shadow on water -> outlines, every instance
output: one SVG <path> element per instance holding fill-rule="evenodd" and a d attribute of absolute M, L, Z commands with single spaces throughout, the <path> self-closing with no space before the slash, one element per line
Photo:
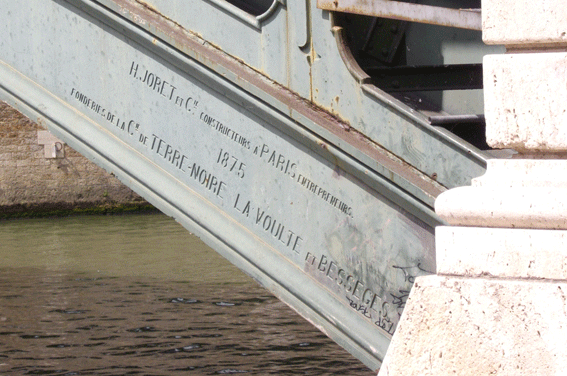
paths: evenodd
<path fill-rule="evenodd" d="M 226 374 L 343 375 L 372 375 L 372 372 L 270 294 L 191 235 L 172 220 L 162 215 L 136 215 L 121 217 L 90 217 L 0 222 L 0 374 L 29 375 L 169 375 L 185 374 L 206 375 Z"/>

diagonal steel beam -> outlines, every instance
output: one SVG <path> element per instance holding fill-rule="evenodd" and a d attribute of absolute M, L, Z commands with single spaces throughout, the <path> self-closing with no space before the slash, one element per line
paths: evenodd
<path fill-rule="evenodd" d="M 475 30 L 482 30 L 482 22 L 480 9 L 456 9 L 409 3 L 397 1 L 385 0 L 375 0 L 371 1 L 363 0 L 317 0 L 317 7 L 324 10 L 359 14 L 384 18 L 389 18 L 407 21 L 424 23 Z"/>

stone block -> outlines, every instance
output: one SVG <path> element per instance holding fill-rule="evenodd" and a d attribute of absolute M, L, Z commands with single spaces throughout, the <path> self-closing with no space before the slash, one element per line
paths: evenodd
<path fill-rule="evenodd" d="M 470 227 L 459 227 L 441 226 L 436 228 L 436 258 L 437 274 L 458 275 L 469 277 L 477 277 L 482 276 L 503 278 L 567 280 L 567 231 L 559 230 L 488 228 Z"/>
<path fill-rule="evenodd" d="M 479 177 L 472 179 L 472 186 L 476 187 L 497 188 L 521 188 L 525 187 L 556 188 L 567 188 L 567 159 L 492 159 L 487 161 L 487 170 L 485 174 Z"/>
<path fill-rule="evenodd" d="M 567 9 L 564 0 L 544 0 L 540 1 L 520 0 L 482 0 L 482 9 L 483 39 L 486 44 L 496 44 L 528 46 L 539 44 L 551 44 L 567 45 Z"/>
<path fill-rule="evenodd" d="M 525 187 L 516 188 L 498 187 L 483 188 L 475 187 L 458 187 L 442 193 L 435 201 L 435 210 L 438 215 L 449 223 L 455 226 L 463 226 L 517 228 L 533 228 L 562 230 L 567 228 L 567 188 Z"/>
<path fill-rule="evenodd" d="M 10 160 L 6 160 L 4 166 L 9 167 L 13 167 L 9 170 L 14 170 L 14 172 L 17 165 L 17 160 L 13 159 L 8 159 Z M 2 176 L 4 176 L 8 174 L 8 169 L 2 173 Z"/>
<path fill-rule="evenodd" d="M 567 284 L 542 281 L 523 281 L 488 279 L 466 279 L 433 275 L 417 278 L 381 369 L 379 376 L 475 375 L 565 375 L 567 368 L 567 348 L 564 343 L 567 336 Z"/>
<path fill-rule="evenodd" d="M 567 106 L 567 53 L 545 53 L 529 54 L 487 55 L 484 59 L 484 82 L 486 127 L 487 143 L 494 148 L 508 148 L 527 153 L 549 152 L 554 153 L 567 153 Z"/>
<path fill-rule="evenodd" d="M 17 161 L 17 166 L 18 168 L 27 167 L 31 165 L 31 164 L 30 160 L 26 159 L 21 159 Z"/>
<path fill-rule="evenodd" d="M 451 224 L 459 226 L 550 229 L 558 230 L 567 229 L 567 160 L 539 159 L 496 159 L 488 161 L 486 174 L 472 180 L 472 187 L 461 187 L 444 192 L 436 199 L 435 206 L 437 214 Z"/>

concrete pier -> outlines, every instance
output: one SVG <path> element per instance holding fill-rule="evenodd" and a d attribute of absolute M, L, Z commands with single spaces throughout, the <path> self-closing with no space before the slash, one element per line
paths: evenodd
<path fill-rule="evenodd" d="M 451 225 L 436 228 L 437 275 L 417 278 L 379 375 L 567 375 L 567 208 L 567 52 L 567 9 L 561 0 L 534 2 L 523 0 L 484 0 L 482 6 L 484 43 L 506 45 L 507 55 L 486 56 L 484 63 L 484 81 L 488 144 L 495 148 L 512 149 L 518 152 L 512 160 L 491 160 L 485 175 L 474 180 L 471 186 L 449 190 L 436 200 L 436 212 Z"/>

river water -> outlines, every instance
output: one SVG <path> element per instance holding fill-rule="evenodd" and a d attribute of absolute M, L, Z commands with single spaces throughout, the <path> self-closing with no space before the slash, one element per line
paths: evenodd
<path fill-rule="evenodd" d="M 244 274 L 226 261 L 169 217 L 153 215 L 101 216 L 0 221 L 0 375 L 213 375 L 217 374 L 288 375 L 371 375 L 375 374 Z"/>

